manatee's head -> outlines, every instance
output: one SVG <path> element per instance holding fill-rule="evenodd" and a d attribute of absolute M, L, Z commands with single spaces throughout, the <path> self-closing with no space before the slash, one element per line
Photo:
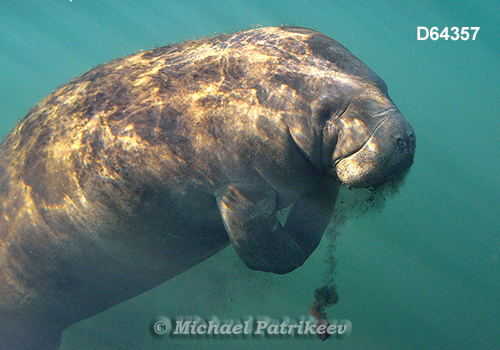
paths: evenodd
<path fill-rule="evenodd" d="M 350 101 L 345 111 L 340 115 L 333 115 L 326 123 L 325 128 L 326 134 L 332 134 L 336 140 L 324 140 L 336 143 L 325 165 L 330 172 L 336 174 L 338 178 L 343 184 L 354 187 L 375 187 L 398 177 L 406 171 L 413 163 L 416 141 L 413 129 L 385 93 L 370 89 L 358 97 Z"/>
<path fill-rule="evenodd" d="M 304 118 L 300 121 L 295 120 L 287 125 L 296 144 L 315 166 L 326 169 L 331 175 L 336 175 L 343 184 L 353 187 L 376 187 L 394 179 L 400 178 L 413 163 L 416 142 L 415 133 L 388 95 L 387 87 L 382 79 L 338 42 L 321 33 L 301 28 L 283 28 L 292 33 L 308 34 L 306 50 L 310 58 L 303 60 L 303 70 L 314 72 L 305 78 L 306 84 L 294 84 L 298 87 L 306 85 L 312 99 L 308 103 L 312 105 L 310 119 Z M 307 140 L 320 140 L 320 147 L 315 146 Z M 296 96 L 304 95 L 303 91 L 296 90 Z"/>

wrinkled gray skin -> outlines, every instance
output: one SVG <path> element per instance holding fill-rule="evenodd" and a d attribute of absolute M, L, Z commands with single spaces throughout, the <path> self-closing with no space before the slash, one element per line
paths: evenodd
<path fill-rule="evenodd" d="M 413 163 L 415 133 L 388 96 L 386 85 L 379 77 L 336 41 L 312 30 L 290 27 L 257 29 L 154 49 L 104 64 L 62 86 L 33 109 L 6 138 L 0 147 L 0 349 L 57 349 L 63 329 L 160 284 L 208 258 L 230 243 L 238 255 L 249 268 L 283 274 L 300 267 L 316 248 L 331 217 L 340 185 L 373 188 L 399 176 Z M 276 219 L 277 210 L 294 205 L 284 226 Z"/>

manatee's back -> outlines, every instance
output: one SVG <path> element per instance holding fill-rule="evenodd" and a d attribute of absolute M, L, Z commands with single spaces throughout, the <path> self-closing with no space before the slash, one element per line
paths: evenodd
<path fill-rule="evenodd" d="M 0 334 L 17 333 L 19 337 L 38 341 L 34 330 L 55 336 L 46 343 L 57 343 L 58 331 L 79 319 L 94 314 L 161 282 L 155 274 L 127 264 L 128 240 L 150 249 L 149 245 L 157 245 L 154 256 L 163 248 L 160 237 L 157 241 L 139 237 L 146 231 L 129 217 L 148 223 L 148 217 L 140 217 L 148 207 L 160 208 L 145 200 L 153 195 L 189 202 L 191 198 L 183 194 L 199 191 L 198 203 L 206 203 L 207 220 L 201 216 L 198 229 L 205 229 L 203 219 L 216 232 L 203 249 L 193 246 L 193 254 L 200 256 L 187 261 L 175 271 L 167 271 L 164 278 L 170 278 L 221 249 L 228 242 L 212 195 L 215 188 L 233 178 L 249 182 L 257 175 L 248 171 L 245 166 L 260 162 L 259 166 L 273 174 L 288 174 L 290 163 L 301 169 L 311 167 L 296 148 L 280 118 L 281 113 L 310 113 L 307 95 L 295 98 L 302 86 L 289 73 L 304 66 L 293 54 L 305 54 L 301 42 L 282 34 L 283 29 L 271 28 L 174 45 L 132 55 L 95 68 L 58 89 L 33 108 L 0 146 Z M 126 285 L 129 294 L 117 295 L 116 285 L 130 278 L 142 279 Z M 110 247 L 115 236 L 103 237 L 103 233 L 122 234 L 122 246 Z M 252 56 L 245 57 L 239 54 L 245 47 L 252 48 Z M 290 57 L 272 66 L 273 57 Z M 166 220 L 163 212 L 157 211 L 152 217 Z M 167 221 L 160 221 L 154 229 L 169 226 Z M 124 233 L 119 230 L 125 221 L 130 229 Z M 95 302 L 95 292 L 104 297 L 101 303 Z M 80 291 L 74 299 L 68 297 L 75 289 Z M 97 256 L 88 253 L 96 250 L 103 254 Z M 232 147 L 227 147 L 226 140 L 233 140 Z M 176 211 L 168 217 L 178 218 Z M 201 213 L 196 207 L 192 212 Z"/>
<path fill-rule="evenodd" d="M 189 157 L 195 157 L 188 130 L 193 129 L 186 118 L 182 96 L 178 96 L 177 86 L 197 88 L 198 81 L 214 78 L 188 68 L 192 58 L 182 52 L 187 43 L 129 56 L 95 68 L 56 90 L 30 111 L 0 145 L 0 349 L 57 348 L 61 330 L 73 323 L 147 290 L 172 277 L 220 250 L 228 243 L 214 200 L 206 193 L 201 194 L 213 207 L 207 215 L 208 221 L 216 221 L 205 228 L 215 231 L 214 236 L 203 240 L 205 247 L 194 237 L 182 247 L 192 247 L 192 257 L 183 261 L 177 256 L 171 260 L 179 265 L 169 270 L 162 261 L 154 261 L 156 253 L 163 259 L 168 253 L 185 254 L 185 249 L 163 247 L 161 230 L 168 226 L 164 213 L 147 211 L 155 205 L 147 201 L 153 193 L 161 193 L 167 184 L 182 194 Z M 153 244 L 152 261 L 147 271 L 147 259 L 135 265 L 130 245 L 137 244 L 146 252 Z M 158 224 L 140 228 L 138 222 L 148 223 L 148 213 L 159 219 Z M 158 237 L 152 240 L 139 237 L 148 227 Z M 176 108 L 169 101 L 177 97 Z M 120 289 L 121 282 L 127 284 L 126 289 Z M 133 228 L 121 228 L 125 222 Z M 115 242 L 113 235 L 122 235 Z M 168 218 L 179 216 L 169 213 Z M 206 220 L 201 213 L 199 220 Z M 95 293 L 100 296 L 97 303 Z"/>

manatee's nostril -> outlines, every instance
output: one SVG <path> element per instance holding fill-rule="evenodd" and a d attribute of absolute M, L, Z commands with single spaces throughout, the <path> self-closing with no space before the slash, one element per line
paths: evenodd
<path fill-rule="evenodd" d="M 413 133 L 409 136 L 410 138 L 409 143 L 412 149 L 415 149 L 416 143 L 415 135 Z"/>
<path fill-rule="evenodd" d="M 406 145 L 404 140 L 402 138 L 398 138 L 396 142 L 398 148 L 401 149 L 405 148 L 405 144 Z"/>

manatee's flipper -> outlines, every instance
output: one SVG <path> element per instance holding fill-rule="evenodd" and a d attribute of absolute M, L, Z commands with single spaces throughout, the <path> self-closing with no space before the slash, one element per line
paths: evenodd
<path fill-rule="evenodd" d="M 220 189 L 216 194 L 219 208 L 234 249 L 242 261 L 251 269 L 282 274 L 292 271 L 303 264 L 306 259 L 310 256 L 319 243 L 324 231 L 330 220 L 338 191 L 338 185 L 325 183 L 308 192 L 293 205 L 284 228 L 277 218 L 277 192 L 270 186 L 264 183 L 256 184 L 232 183 Z"/>

